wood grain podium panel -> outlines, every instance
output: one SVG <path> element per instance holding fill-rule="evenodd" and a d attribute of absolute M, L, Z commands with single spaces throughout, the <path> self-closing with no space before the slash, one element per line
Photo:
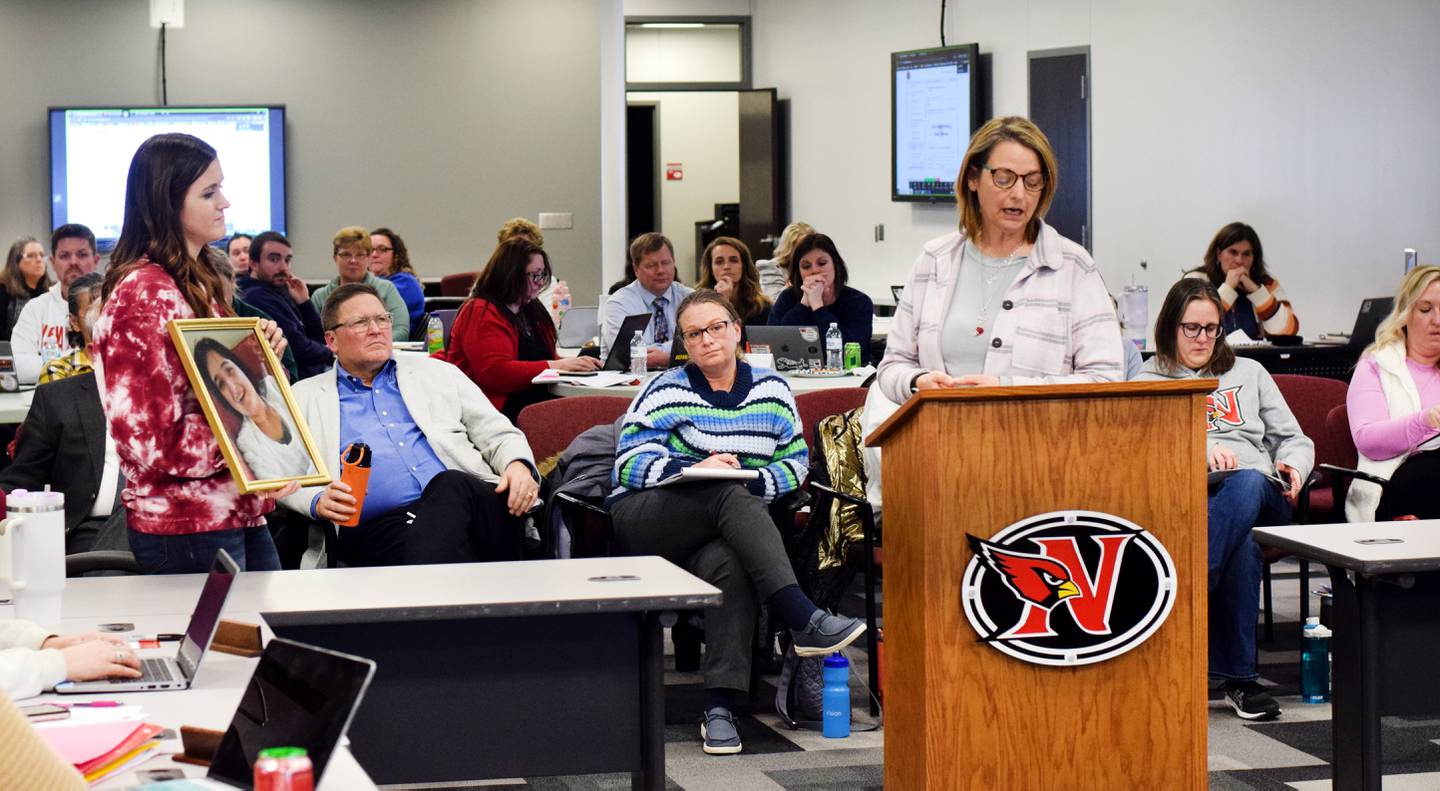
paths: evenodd
<path fill-rule="evenodd" d="M 1186 382 L 1019 387 L 925 392 L 914 397 L 866 441 L 883 446 L 887 691 L 885 786 L 898 789 L 1203 789 L 1206 783 L 1207 707 L 1205 397 L 1217 385 L 1212 379 Z M 980 642 L 961 609 L 961 577 L 972 555 L 966 533 L 985 538 L 1026 517 L 1062 510 L 1091 510 L 1120 516 L 1153 533 L 1174 559 L 1178 585 L 1174 607 L 1166 622 L 1143 644 L 1111 660 L 1077 667 L 1050 667 L 1023 662 Z"/>

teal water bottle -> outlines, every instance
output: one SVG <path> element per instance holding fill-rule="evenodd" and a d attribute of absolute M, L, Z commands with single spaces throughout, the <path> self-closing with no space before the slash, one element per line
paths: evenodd
<path fill-rule="evenodd" d="M 850 735 L 851 725 L 851 702 L 849 684 L 849 662 L 843 654 L 836 652 L 824 660 L 822 675 L 823 680 L 822 703 L 822 733 L 825 738 L 845 738 Z"/>
<path fill-rule="evenodd" d="M 1329 647 L 1331 630 L 1320 624 L 1318 617 L 1308 617 L 1302 632 L 1301 671 L 1301 683 L 1302 701 L 1306 703 L 1325 703 L 1330 701 L 1330 670 Z"/>

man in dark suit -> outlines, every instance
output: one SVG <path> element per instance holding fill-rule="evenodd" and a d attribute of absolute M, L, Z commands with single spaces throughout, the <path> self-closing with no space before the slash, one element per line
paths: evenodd
<path fill-rule="evenodd" d="M 0 472 L 0 485 L 7 493 L 15 489 L 40 490 L 47 484 L 65 495 L 66 554 L 92 550 L 129 550 L 124 508 L 118 504 L 118 494 L 123 484 L 116 458 L 106 459 L 106 422 L 98 392 L 95 374 L 89 373 L 51 382 L 36 389 L 30 410 L 20 432 L 14 462 Z"/>

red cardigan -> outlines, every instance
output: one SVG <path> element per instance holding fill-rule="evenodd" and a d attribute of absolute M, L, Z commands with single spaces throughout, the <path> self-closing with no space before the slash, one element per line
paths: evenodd
<path fill-rule="evenodd" d="M 479 386 L 497 410 L 502 409 L 509 395 L 531 387 L 533 379 L 549 367 L 546 361 L 518 361 L 519 332 L 514 323 L 501 313 L 502 309 L 482 299 L 474 298 L 465 303 L 453 322 L 448 350 L 436 355 L 455 365 Z M 555 328 L 550 322 L 542 322 L 537 326 L 553 360 L 555 356 Z"/>

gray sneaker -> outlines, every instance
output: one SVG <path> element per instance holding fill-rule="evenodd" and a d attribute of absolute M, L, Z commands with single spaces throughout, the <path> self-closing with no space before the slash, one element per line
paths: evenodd
<path fill-rule="evenodd" d="M 722 755 L 737 754 L 741 752 L 742 746 L 733 714 L 725 707 L 717 706 L 706 710 L 701 722 L 701 731 L 704 752 L 713 755 Z"/>
<path fill-rule="evenodd" d="M 816 610 L 805 629 L 792 632 L 793 643 L 797 656 L 818 656 L 827 655 L 844 648 L 864 633 L 867 627 L 863 620 L 831 614 L 823 610 Z"/>

